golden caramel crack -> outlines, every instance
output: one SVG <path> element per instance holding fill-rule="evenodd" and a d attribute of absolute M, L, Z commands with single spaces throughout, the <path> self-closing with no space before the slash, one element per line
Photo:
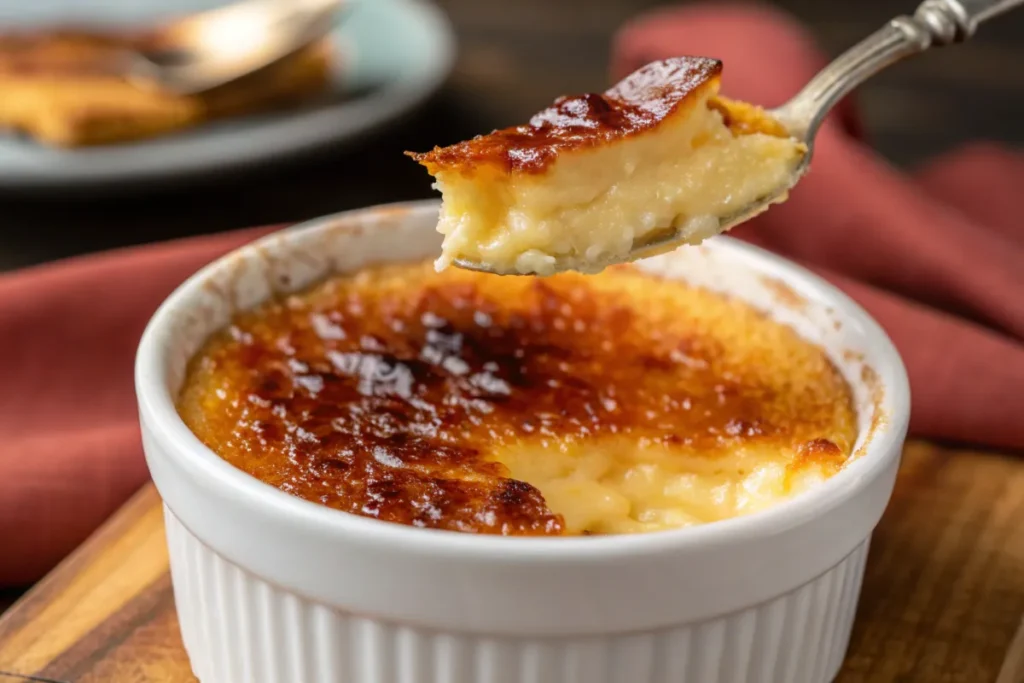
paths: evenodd
<path fill-rule="evenodd" d="M 494 164 L 510 172 L 541 173 L 564 152 L 607 144 L 652 130 L 680 109 L 696 103 L 698 93 L 718 83 L 722 68 L 721 61 L 707 58 L 678 58 L 654 63 L 634 73 L 603 94 L 593 93 L 560 97 L 552 105 L 533 116 L 527 124 L 503 129 L 446 147 L 436 147 L 427 153 L 407 153 L 434 174 L 443 169 L 470 171 L 480 164 Z"/>
<path fill-rule="evenodd" d="M 416 526 L 489 534 L 532 535 L 627 533 L 698 524 L 752 512 L 789 497 L 840 469 L 854 444 L 855 418 L 847 385 L 825 355 L 788 328 L 767 319 L 741 302 L 621 266 L 592 277 L 568 273 L 545 279 L 488 276 L 454 269 L 436 273 L 426 264 L 381 267 L 331 279 L 306 292 L 275 301 L 242 316 L 208 342 L 192 362 L 178 405 L 184 421 L 214 452 L 251 475 L 296 496 L 354 514 Z"/>

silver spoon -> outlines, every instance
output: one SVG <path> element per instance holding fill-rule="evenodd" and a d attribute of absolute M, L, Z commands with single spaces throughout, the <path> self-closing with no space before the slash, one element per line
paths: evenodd
<path fill-rule="evenodd" d="M 757 215 L 783 199 L 809 168 L 814 148 L 814 140 L 821 124 L 832 107 L 847 94 L 876 73 L 902 59 L 933 47 L 962 42 L 972 36 L 980 23 L 1023 4 L 1024 0 L 925 0 L 911 16 L 899 16 L 841 55 L 821 71 L 792 99 L 768 113 L 785 127 L 791 136 L 805 144 L 807 151 L 784 185 L 734 214 L 718 220 L 720 233 Z M 678 232 L 663 231 L 651 240 L 634 244 L 626 259 L 630 261 L 670 251 L 687 243 Z M 499 274 L 519 274 L 512 271 L 500 273 L 487 264 L 457 259 L 453 263 L 461 268 Z M 570 269 L 571 264 L 556 258 L 555 271 Z"/>
<path fill-rule="evenodd" d="M 185 95 L 196 94 L 214 89 L 258 71 L 297 52 L 329 33 L 335 25 L 337 12 L 345 3 L 341 0 L 244 0 L 220 8 L 188 16 L 161 29 L 160 34 L 166 44 L 157 49 L 132 51 L 125 54 L 125 72 L 128 79 L 139 86 Z"/>

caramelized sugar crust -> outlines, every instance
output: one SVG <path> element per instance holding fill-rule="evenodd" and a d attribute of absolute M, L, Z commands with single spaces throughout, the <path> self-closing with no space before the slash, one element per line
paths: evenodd
<path fill-rule="evenodd" d="M 457 169 L 468 171 L 481 164 L 492 164 L 508 171 L 542 173 L 560 153 L 607 144 L 652 130 L 671 116 L 695 105 L 700 91 L 717 88 L 722 68 L 721 61 L 703 57 L 678 57 L 649 64 L 635 72 L 603 94 L 592 93 L 560 97 L 551 106 L 532 117 L 528 124 L 503 129 L 446 147 L 437 147 L 429 152 L 410 155 L 433 174 L 442 169 Z"/>
<path fill-rule="evenodd" d="M 437 274 L 427 263 L 371 269 L 350 277 L 340 277 L 237 318 L 227 330 L 212 338 L 193 361 L 178 406 L 183 419 L 200 439 L 231 464 L 288 493 L 355 514 L 416 526 L 505 535 L 553 535 L 565 533 L 564 519 L 549 509 L 537 488 L 512 478 L 496 457 L 519 446 L 600 445 L 604 438 L 715 458 L 748 445 L 777 445 L 797 453 L 790 468 L 825 465 L 837 471 L 852 448 L 853 414 L 847 384 L 820 351 L 743 304 L 627 267 L 614 267 L 597 276 L 565 274 L 545 279 L 499 277 L 452 269 Z"/>

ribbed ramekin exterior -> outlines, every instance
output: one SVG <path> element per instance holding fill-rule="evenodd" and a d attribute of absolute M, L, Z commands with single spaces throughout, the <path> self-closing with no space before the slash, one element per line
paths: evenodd
<path fill-rule="evenodd" d="M 194 673 L 204 683 L 825 683 L 835 676 L 846 652 L 869 547 L 867 539 L 832 569 L 794 590 L 759 605 L 714 619 L 644 632 L 581 637 L 540 638 L 497 636 L 451 632 L 377 620 L 313 602 L 269 583 L 218 555 L 194 536 L 165 508 L 173 584 L 182 634 Z"/>

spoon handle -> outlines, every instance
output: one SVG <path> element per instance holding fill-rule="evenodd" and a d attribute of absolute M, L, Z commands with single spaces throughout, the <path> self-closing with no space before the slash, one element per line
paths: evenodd
<path fill-rule="evenodd" d="M 972 36 L 980 23 L 1023 4 L 1024 0 L 924 0 L 912 16 L 899 16 L 842 54 L 820 72 L 789 102 L 775 110 L 774 114 L 795 137 L 811 141 L 828 111 L 844 96 L 873 75 L 901 59 L 924 51 L 931 47 L 962 42 Z"/>

